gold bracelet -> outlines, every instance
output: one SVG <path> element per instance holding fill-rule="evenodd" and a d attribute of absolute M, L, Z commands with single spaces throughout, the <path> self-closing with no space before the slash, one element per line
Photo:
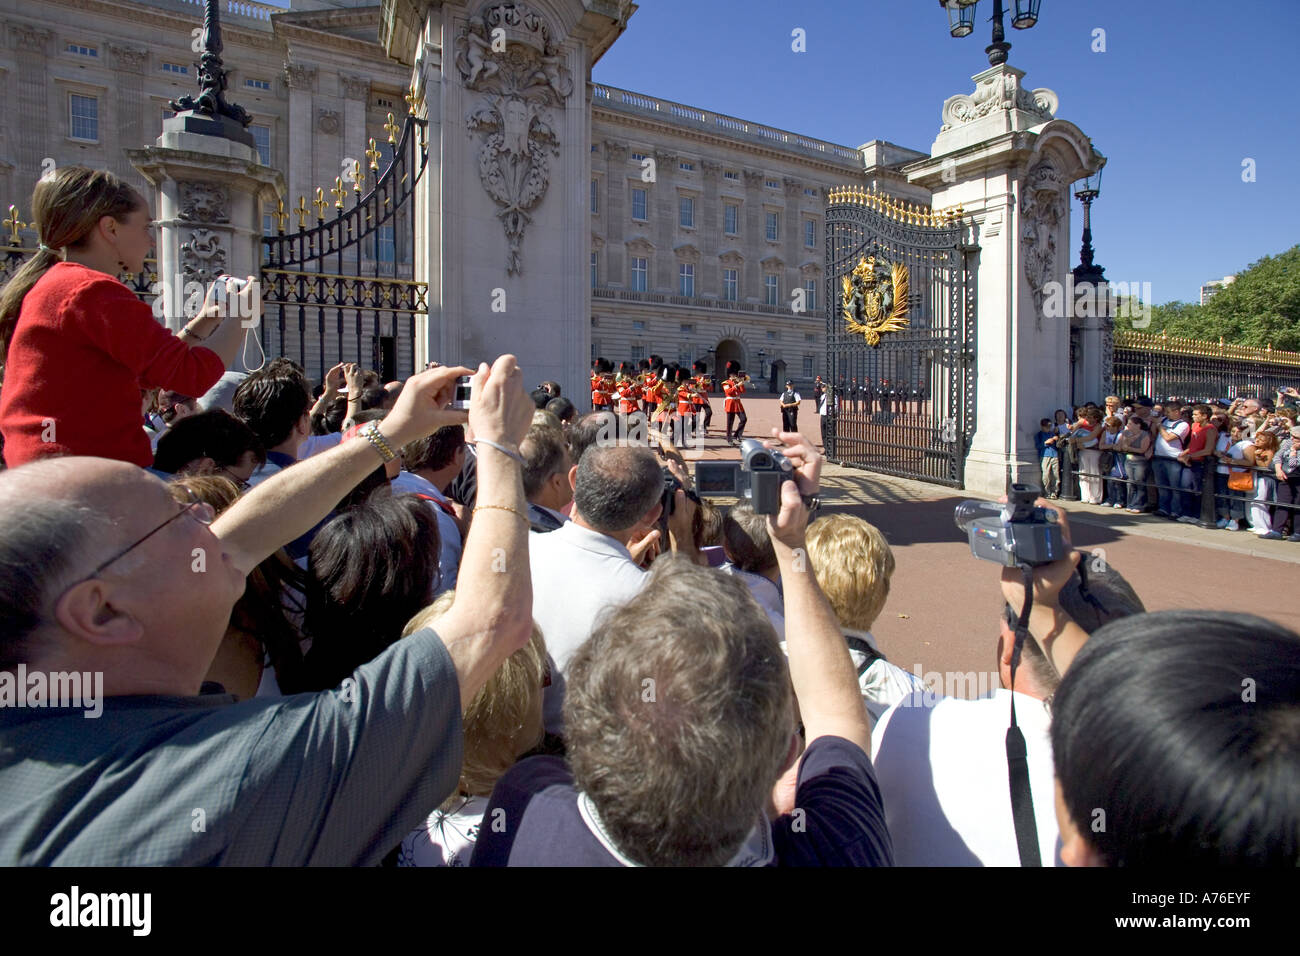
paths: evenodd
<path fill-rule="evenodd" d="M 517 516 L 527 524 L 532 525 L 528 517 L 516 509 L 507 506 L 493 505 L 477 505 L 472 509 L 472 513 L 476 513 L 481 510 L 501 510 L 509 512 Z"/>

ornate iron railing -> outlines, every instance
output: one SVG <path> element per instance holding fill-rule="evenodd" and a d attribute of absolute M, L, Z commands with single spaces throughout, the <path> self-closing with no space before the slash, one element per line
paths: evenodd
<path fill-rule="evenodd" d="M 1300 385 L 1300 353 L 1227 344 L 1221 339 L 1216 343 L 1120 329 L 1114 333 L 1114 389 L 1121 397 L 1145 395 L 1155 398 L 1197 401 L 1239 396 L 1272 397 L 1279 387 Z"/>
<path fill-rule="evenodd" d="M 411 198 L 427 163 L 426 121 L 414 116 L 415 102 L 408 96 L 411 112 L 400 132 L 390 112 L 386 126 L 391 154 L 382 171 L 379 163 L 384 154 L 371 138 L 366 154 L 368 170 L 356 161 L 347 186 L 340 175 L 328 192 L 318 187 L 314 201 L 314 225 L 306 198 L 299 195 L 297 206 L 287 211 L 281 201 L 275 214 L 277 233 L 263 238 L 264 258 L 262 277 L 266 354 L 292 357 L 320 379 L 335 362 L 356 361 L 379 372 L 386 380 L 415 372 L 417 316 L 428 313 L 428 285 L 397 273 L 410 270 L 404 254 L 413 248 L 415 235 Z M 297 219 L 297 230 L 285 232 L 290 214 Z"/>

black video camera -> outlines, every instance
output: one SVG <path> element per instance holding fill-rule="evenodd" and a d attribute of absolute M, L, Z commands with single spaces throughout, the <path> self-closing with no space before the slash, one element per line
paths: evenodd
<path fill-rule="evenodd" d="M 970 500 L 959 502 L 955 509 L 955 520 L 958 528 L 967 533 L 971 551 L 976 557 L 1009 567 L 1024 565 L 1037 566 L 1063 559 L 1069 552 L 1056 512 L 1050 509 L 1036 506 L 1035 502 L 1042 490 L 1036 485 L 1012 484 L 1005 503 Z M 997 512 L 999 517 L 980 517 L 987 512 Z"/>
<path fill-rule="evenodd" d="M 741 441 L 741 462 L 697 462 L 695 472 L 696 487 L 699 494 L 705 496 L 729 496 L 749 500 L 756 514 L 774 515 L 780 512 L 781 485 L 786 481 L 793 480 L 793 465 L 780 451 L 765 447 L 759 440 L 750 438 Z"/>

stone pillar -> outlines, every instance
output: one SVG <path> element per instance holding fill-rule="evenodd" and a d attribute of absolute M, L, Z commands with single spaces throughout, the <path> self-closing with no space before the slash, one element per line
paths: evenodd
<path fill-rule="evenodd" d="M 261 201 L 274 202 L 285 194 L 285 185 L 280 171 L 260 165 L 256 149 L 227 139 L 179 130 L 164 131 L 155 145 L 126 151 L 132 165 L 156 188 L 155 210 L 161 233 L 157 244 L 159 292 L 163 297 L 166 327 L 178 332 L 196 312 L 209 284 L 221 273 L 242 277 L 259 274 L 261 266 Z M 243 369 L 240 358 L 231 368 Z"/>
<path fill-rule="evenodd" d="M 628 221 L 628 187 L 626 163 L 629 151 L 627 142 L 604 140 L 606 170 L 606 203 L 604 220 L 607 225 L 607 240 L 605 248 L 606 284 L 625 288 L 630 284 L 626 248 L 623 242 Z"/>
<path fill-rule="evenodd" d="M 48 54 L 53 31 L 16 23 L 9 23 L 10 45 L 15 52 L 14 80 L 9 89 L 10 98 L 6 106 L 18 121 L 10 124 L 13 154 L 17 162 L 17 180 L 26 191 L 44 172 L 42 165 L 46 144 L 50 142 L 48 127 L 52 109 L 62 109 L 65 116 L 68 110 L 66 96 L 61 88 L 56 88 L 56 95 L 64 98 L 61 103 L 52 103 L 49 92 Z M 29 191 L 21 198 L 25 202 L 31 200 Z"/>
<path fill-rule="evenodd" d="M 381 13 L 380 36 L 389 55 L 413 66 L 428 109 L 430 166 L 424 174 L 425 194 L 416 231 L 430 292 L 428 342 L 438 361 L 474 365 L 509 351 L 519 357 L 529 386 L 547 378 L 560 382 L 566 394 L 580 400 L 585 390 L 590 346 L 590 111 L 586 93 L 592 64 L 620 34 L 634 6 L 628 2 L 593 4 L 577 0 L 536 0 L 468 5 L 460 0 L 431 4 L 395 0 Z"/>
<path fill-rule="evenodd" d="M 289 116 L 286 124 L 290 143 L 295 146 L 286 153 L 291 160 L 288 171 L 286 206 L 296 206 L 298 197 L 303 196 L 310 204 L 316 187 L 322 184 L 314 175 L 314 155 L 309 146 L 313 140 L 314 119 L 313 108 L 313 92 L 317 75 L 316 67 L 300 63 L 286 63 L 284 72 L 285 80 L 289 88 Z"/>
<path fill-rule="evenodd" d="M 723 167 L 719 162 L 705 159 L 701 161 L 702 187 L 697 226 L 700 237 L 699 247 L 705 257 L 698 270 L 696 291 L 698 295 L 706 294 L 721 299 L 722 292 L 719 262 L 716 253 L 722 250 L 721 242 L 722 232 L 720 193 L 720 175 Z"/>
<path fill-rule="evenodd" d="M 943 124 L 929 160 L 909 167 L 909 181 L 931 189 L 934 209 L 963 205 L 972 243 L 977 245 L 976 266 L 978 320 L 976 338 L 977 385 L 975 397 L 975 428 L 965 466 L 965 487 L 988 494 L 1002 494 L 1011 480 L 1040 483 L 1033 436 L 1040 418 L 1068 401 L 1070 319 L 1050 305 L 1061 300 L 1070 270 L 1070 185 L 1104 163 L 1086 135 L 1072 123 L 1054 118 L 1059 101 L 1051 90 L 1022 87 L 1024 72 L 1004 64 L 975 75 L 975 93 L 950 97 L 943 106 Z"/>
<path fill-rule="evenodd" d="M 738 276 L 739 288 L 737 294 L 738 301 L 762 301 L 762 260 L 766 258 L 765 221 L 763 200 L 765 176 L 761 170 L 745 169 L 743 175 L 745 190 L 742 231 L 740 237 L 741 247 L 753 251 L 745 260 L 743 268 Z"/>
<path fill-rule="evenodd" d="M 148 60 L 147 50 L 109 45 L 117 75 L 116 79 L 115 120 L 118 145 L 126 149 L 135 148 L 146 144 L 157 129 L 158 118 L 156 112 L 152 114 L 153 121 L 146 129 L 143 108 L 147 100 L 143 88 L 143 76 Z M 113 171 L 124 178 L 129 178 L 135 172 L 129 168 L 121 151 L 109 149 L 109 155 L 113 157 Z"/>
<path fill-rule="evenodd" d="M 652 205 L 649 213 L 653 226 L 653 241 L 656 247 L 652 274 L 649 278 L 648 291 L 678 294 L 678 262 L 674 249 L 679 220 L 678 194 L 675 185 L 678 158 L 676 154 L 661 149 L 654 152 L 656 181 L 650 185 L 648 200 Z"/>

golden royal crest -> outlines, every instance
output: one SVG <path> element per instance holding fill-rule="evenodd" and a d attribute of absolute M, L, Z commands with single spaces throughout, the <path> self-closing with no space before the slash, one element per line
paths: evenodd
<path fill-rule="evenodd" d="M 842 278 L 843 297 L 843 312 L 848 332 L 863 335 L 868 345 L 875 347 L 879 344 L 882 334 L 900 331 L 908 326 L 909 273 L 905 265 L 888 263 L 871 256 L 862 259 L 850 274 Z"/>

